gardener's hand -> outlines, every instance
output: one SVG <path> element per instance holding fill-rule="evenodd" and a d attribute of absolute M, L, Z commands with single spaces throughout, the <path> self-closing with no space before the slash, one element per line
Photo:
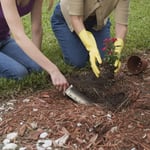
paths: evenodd
<path fill-rule="evenodd" d="M 62 91 L 64 93 L 67 88 L 68 88 L 69 84 L 67 80 L 64 76 L 59 70 L 60 69 L 55 68 L 57 69 L 54 69 L 53 72 L 52 70 L 50 74 L 52 82 L 55 87 L 58 91 Z"/>
<path fill-rule="evenodd" d="M 100 70 L 98 69 L 97 62 L 100 64 L 102 63 L 102 58 L 101 60 L 100 54 L 98 50 L 96 42 L 94 37 L 91 32 L 87 31 L 84 29 L 78 34 L 80 35 L 78 35 L 85 47 L 89 52 L 89 57 L 91 65 L 91 67 L 93 71 L 97 78 L 98 77 L 100 76 Z"/>
<path fill-rule="evenodd" d="M 122 39 L 118 38 L 117 39 L 114 44 L 115 48 L 114 52 L 116 53 L 118 59 L 115 61 L 114 66 L 116 68 L 114 72 L 116 72 L 114 73 L 118 72 L 121 66 L 121 62 L 120 59 L 122 50 L 124 46 L 124 41 Z"/>

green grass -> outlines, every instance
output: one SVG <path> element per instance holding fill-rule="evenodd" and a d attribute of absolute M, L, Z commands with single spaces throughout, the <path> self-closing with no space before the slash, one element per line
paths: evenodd
<path fill-rule="evenodd" d="M 144 0 L 140 1 L 136 0 L 132 0 L 131 3 L 130 8 L 131 10 L 129 20 L 129 28 L 128 32 L 126 45 L 127 53 L 128 54 L 134 53 L 138 50 L 146 50 L 144 49 L 150 50 L 150 17 L 150 9 L 149 11 L 150 5 L 149 0 Z"/>
<path fill-rule="evenodd" d="M 150 5 L 149 0 L 141 0 L 143 1 L 136 0 L 132 0 L 130 6 L 129 27 L 127 36 L 126 40 L 126 44 L 123 53 L 124 56 L 127 56 L 137 52 L 140 51 L 150 50 L 150 10 L 149 12 Z M 33 74 L 27 77 L 23 80 L 19 81 L 8 80 L 4 79 L 0 79 L 0 99 L 1 99 L 8 96 L 13 96 L 26 91 L 35 92 L 33 91 L 41 89 L 49 88 L 51 87 L 51 83 L 47 78 L 47 73 L 43 72 L 45 73 L 37 74 Z M 44 4 L 43 9 L 43 25 L 44 33 L 43 37 L 42 50 L 45 55 L 60 68 L 61 71 L 66 75 L 66 74 L 74 71 L 74 69 L 64 63 L 60 49 L 60 48 L 54 35 L 51 29 L 50 22 L 50 17 L 53 10 L 49 11 L 47 10 L 47 6 L 48 5 Z M 30 21 L 29 16 L 27 16 L 23 18 L 26 33 L 30 36 Z M 112 31 L 111 29 L 112 37 L 114 34 L 114 24 L 112 24 Z M 114 18 L 112 16 L 112 23 L 114 22 Z"/>

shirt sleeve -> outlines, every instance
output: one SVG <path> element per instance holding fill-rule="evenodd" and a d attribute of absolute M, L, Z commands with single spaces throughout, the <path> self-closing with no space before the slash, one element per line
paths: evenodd
<path fill-rule="evenodd" d="M 126 25 L 128 24 L 129 9 L 129 4 L 130 0 L 120 0 L 117 5 L 115 11 L 115 19 L 116 23 L 118 23 Z"/>
<path fill-rule="evenodd" d="M 83 7 L 84 3 L 84 0 L 69 0 L 69 15 L 83 15 L 84 9 L 84 5 Z"/>

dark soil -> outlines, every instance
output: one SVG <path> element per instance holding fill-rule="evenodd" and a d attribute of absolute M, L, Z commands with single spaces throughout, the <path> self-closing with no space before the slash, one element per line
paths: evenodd
<path fill-rule="evenodd" d="M 100 78 L 96 78 L 90 71 L 75 72 L 68 77 L 68 79 L 73 86 L 94 103 L 87 105 L 79 104 L 61 93 L 59 93 L 54 89 L 49 89 L 37 92 L 29 96 L 25 96 L 22 98 L 17 97 L 13 108 L 2 114 L 2 121 L 0 121 L 0 141 L 2 142 L 5 137 L 8 133 L 16 131 L 19 133 L 19 137 L 13 141 L 22 146 L 26 146 L 28 150 L 36 150 L 35 146 L 41 132 L 46 131 L 49 139 L 56 139 L 62 136 L 66 133 L 69 134 L 69 138 L 64 146 L 59 149 L 72 150 L 150 150 L 150 66 L 149 64 L 145 71 L 137 75 L 131 74 L 128 70 L 126 64 L 128 57 L 123 62 L 120 72 L 114 76 L 105 77 L 103 69 Z M 148 51 L 137 55 L 142 57 L 150 63 L 150 52 Z M 32 121 L 37 123 L 37 128 L 32 130 L 31 126 Z M 30 100 L 27 102 L 23 101 L 26 99 Z"/>
<path fill-rule="evenodd" d="M 101 72 L 101 76 L 98 78 L 94 75 L 92 71 L 90 71 L 74 72 L 74 73 L 70 75 L 69 80 L 71 84 L 80 92 L 87 97 L 87 100 L 90 100 L 91 104 L 92 102 L 94 103 L 104 105 L 104 107 L 107 107 L 107 109 L 114 110 L 116 111 L 126 107 L 131 103 L 135 101 L 138 98 L 140 91 L 135 84 L 130 81 L 124 72 L 122 72 L 116 75 L 114 74 L 114 70 L 115 68 L 106 64 L 100 67 Z M 131 92 L 132 90 L 132 94 Z"/>

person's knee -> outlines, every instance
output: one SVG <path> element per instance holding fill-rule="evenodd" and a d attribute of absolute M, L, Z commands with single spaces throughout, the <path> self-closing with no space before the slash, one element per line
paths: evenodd
<path fill-rule="evenodd" d="M 28 75 L 28 72 L 26 68 L 22 67 L 20 68 L 13 68 L 12 70 L 8 69 L 10 70 L 6 70 L 2 73 L 1 73 L 0 77 L 3 77 L 9 79 L 20 80 L 24 78 L 24 77 Z"/>
<path fill-rule="evenodd" d="M 25 69 L 22 69 L 17 71 L 13 74 L 13 78 L 19 80 L 23 79 L 24 77 L 28 75 L 28 73 L 27 69 L 23 68 Z"/>
<path fill-rule="evenodd" d="M 36 66 L 33 66 L 32 70 L 35 72 L 41 72 L 42 70 L 42 68 L 38 65 L 34 65 Z"/>
<path fill-rule="evenodd" d="M 8 71 L 6 77 L 9 78 L 17 80 L 21 80 L 22 79 L 28 75 L 33 72 L 41 72 L 42 70 L 42 68 L 38 65 L 35 63 L 34 65 L 30 66 L 30 69 L 28 69 L 25 67 L 19 67 L 15 69 L 12 70 L 14 71 L 10 70 Z"/>
<path fill-rule="evenodd" d="M 29 72 L 41 72 L 42 70 L 42 68 L 37 64 L 33 62 L 34 63 L 30 64 L 31 65 L 27 68 Z"/>

